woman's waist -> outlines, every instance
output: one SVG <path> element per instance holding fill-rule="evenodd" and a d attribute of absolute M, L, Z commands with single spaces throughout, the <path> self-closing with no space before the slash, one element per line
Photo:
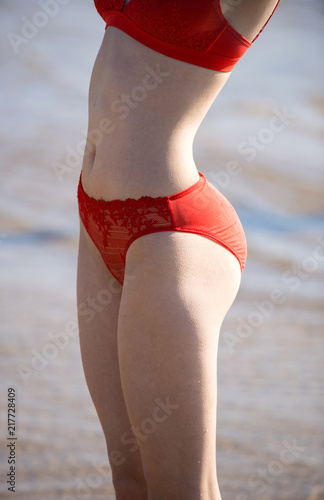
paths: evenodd
<path fill-rule="evenodd" d="M 175 145 L 156 141 L 155 143 L 143 142 L 134 142 L 129 138 L 120 139 L 116 137 L 114 142 L 103 139 L 95 148 L 86 148 L 83 160 L 82 171 L 82 181 L 85 191 L 91 196 L 98 199 L 102 198 L 108 200 L 116 199 L 137 198 L 144 196 L 158 197 L 171 195 L 189 187 L 197 180 L 198 174 L 192 154 L 192 149 L 184 147 L 175 147 Z"/>

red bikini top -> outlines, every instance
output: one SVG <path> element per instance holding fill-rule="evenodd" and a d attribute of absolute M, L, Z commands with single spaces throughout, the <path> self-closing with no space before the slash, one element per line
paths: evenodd
<path fill-rule="evenodd" d="M 97 10 L 106 23 L 106 27 L 113 26 L 118 28 L 147 47 L 170 57 L 199 66 L 223 72 L 230 72 L 258 36 L 251 43 L 233 28 L 225 18 L 220 7 L 220 0 L 205 0 L 201 2 L 197 0 L 130 0 L 124 8 L 124 0 L 94 0 Z M 274 10 L 278 7 L 279 0 Z"/>

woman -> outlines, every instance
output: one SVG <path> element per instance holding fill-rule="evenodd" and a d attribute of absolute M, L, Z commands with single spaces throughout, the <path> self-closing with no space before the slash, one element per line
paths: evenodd
<path fill-rule="evenodd" d="M 90 87 L 88 137 L 78 192 L 81 222 L 78 270 L 78 296 L 81 351 L 87 383 L 105 435 L 117 500 L 220 500 L 215 461 L 216 423 L 216 375 L 218 335 L 223 320 L 237 293 L 246 257 L 246 245 L 243 231 L 236 214 L 227 200 L 198 173 L 192 154 L 192 143 L 201 121 L 228 78 L 234 66 L 260 32 L 277 6 L 277 0 L 175 0 L 171 2 L 139 0 L 95 0 L 96 6 L 108 26 L 94 66 Z"/>

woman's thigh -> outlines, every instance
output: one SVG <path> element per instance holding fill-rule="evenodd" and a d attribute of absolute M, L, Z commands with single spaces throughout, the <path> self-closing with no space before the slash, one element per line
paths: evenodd
<path fill-rule="evenodd" d="M 122 435 L 130 432 L 131 426 L 125 405 L 120 378 L 117 344 L 117 327 L 122 287 L 108 270 L 81 222 L 78 264 L 77 296 L 81 354 L 85 375 L 90 394 L 97 412 L 105 435 L 115 487 L 126 485 L 133 481 L 142 483 L 143 477 L 140 455 L 138 449 L 130 450 L 122 444 Z"/>
<path fill-rule="evenodd" d="M 122 386 L 129 416 L 139 443 L 150 499 L 220 499 L 217 483 L 215 458 L 217 381 L 216 376 L 218 339 L 220 327 L 226 313 L 235 298 L 240 282 L 240 267 L 235 257 L 223 247 L 208 239 L 194 234 L 170 232 L 161 232 L 141 237 L 132 244 L 127 253 L 126 276 L 130 274 L 133 278 L 124 285 L 119 314 L 118 331 L 118 345 Z"/>

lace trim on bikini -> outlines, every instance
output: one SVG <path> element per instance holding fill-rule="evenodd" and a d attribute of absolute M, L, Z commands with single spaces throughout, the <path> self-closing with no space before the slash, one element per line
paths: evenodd
<path fill-rule="evenodd" d="M 157 227 L 166 226 L 170 227 L 171 221 L 171 216 L 170 211 L 166 197 L 159 197 L 155 198 L 147 196 L 143 196 L 138 199 L 129 198 L 125 200 L 118 200 L 106 201 L 102 199 L 98 200 L 87 195 L 84 191 L 80 180 L 78 188 L 78 196 L 80 216 L 87 230 L 89 230 L 89 225 L 90 221 L 96 224 L 99 230 L 104 236 L 104 246 L 108 246 L 107 236 L 109 236 L 113 230 L 120 228 L 127 229 L 129 236 L 134 235 L 140 232 L 145 232 Z"/>

